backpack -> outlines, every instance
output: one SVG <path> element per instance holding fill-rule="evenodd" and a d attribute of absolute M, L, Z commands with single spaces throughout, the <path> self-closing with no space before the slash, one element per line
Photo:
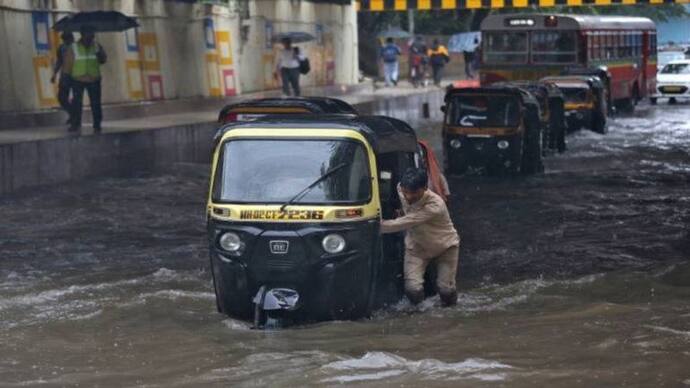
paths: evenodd
<path fill-rule="evenodd" d="M 393 45 L 386 45 L 382 50 L 382 55 L 384 62 L 388 63 L 397 61 L 397 56 L 399 55 L 399 51 L 397 47 Z"/>
<path fill-rule="evenodd" d="M 300 74 L 305 75 L 309 73 L 310 71 L 310 63 L 308 58 L 306 57 L 304 57 L 304 59 L 299 60 L 299 70 Z"/>

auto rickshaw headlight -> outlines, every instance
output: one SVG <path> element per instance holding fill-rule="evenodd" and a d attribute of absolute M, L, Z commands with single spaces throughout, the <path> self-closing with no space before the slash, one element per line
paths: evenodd
<path fill-rule="evenodd" d="M 232 232 L 227 232 L 220 236 L 219 243 L 220 247 L 224 250 L 232 253 L 236 253 L 236 254 L 240 253 L 244 245 L 240 237 L 236 233 Z"/>
<path fill-rule="evenodd" d="M 457 139 L 452 139 L 450 142 L 450 146 L 455 149 L 459 149 L 462 145 L 461 141 Z"/>
<path fill-rule="evenodd" d="M 346 245 L 346 241 L 341 235 L 337 234 L 329 234 L 323 238 L 322 243 L 322 247 L 327 253 L 334 254 L 344 251 Z"/>
<path fill-rule="evenodd" d="M 497 142 L 497 147 L 502 150 L 507 149 L 509 146 L 509 142 L 505 140 L 501 140 Z"/>

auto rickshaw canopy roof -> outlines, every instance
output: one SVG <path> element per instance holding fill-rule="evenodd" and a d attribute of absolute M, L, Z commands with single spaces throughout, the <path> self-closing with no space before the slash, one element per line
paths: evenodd
<path fill-rule="evenodd" d="M 541 81 L 552 82 L 558 85 L 566 85 L 570 87 L 577 87 L 579 84 L 585 87 L 596 89 L 602 89 L 604 86 L 601 80 L 598 76 L 588 75 L 565 75 L 561 76 L 555 76 L 545 77 L 541 79 Z"/>
<path fill-rule="evenodd" d="M 225 106 L 220 113 L 222 118 L 228 113 L 234 111 L 241 113 L 242 108 L 266 108 L 267 114 L 271 114 L 270 108 L 274 107 L 279 108 L 301 108 L 310 113 L 320 113 L 324 114 L 331 113 L 336 113 L 359 114 L 353 106 L 342 100 L 328 97 L 287 97 L 281 98 L 277 97 L 275 98 L 266 98 L 249 100 Z M 277 114 L 282 112 L 273 112 Z"/>
<path fill-rule="evenodd" d="M 515 81 L 511 81 L 504 83 L 498 83 L 504 85 L 513 85 L 523 89 L 525 89 L 533 93 L 536 90 L 538 90 L 544 95 L 548 98 L 563 98 L 563 94 L 561 90 L 557 87 L 555 83 L 547 80 L 546 81 L 542 80 L 519 80 Z"/>
<path fill-rule="evenodd" d="M 447 104 L 452 97 L 467 95 L 511 95 L 521 100 L 522 104 L 534 105 L 538 107 L 538 103 L 535 97 L 529 92 L 517 86 L 508 84 L 501 85 L 493 85 L 475 88 L 452 88 L 447 90 L 444 100 Z"/>
<path fill-rule="evenodd" d="M 298 115 L 268 115 L 256 120 L 227 124 L 219 130 L 218 136 L 222 137 L 227 132 L 237 129 L 256 128 L 269 129 L 273 128 L 288 129 L 317 129 L 326 131 L 339 130 L 352 130 L 361 134 L 369 143 L 376 154 L 382 154 L 392 152 L 417 152 L 417 139 L 415 131 L 404 121 L 384 116 L 360 116 L 340 114 L 303 114 Z"/>

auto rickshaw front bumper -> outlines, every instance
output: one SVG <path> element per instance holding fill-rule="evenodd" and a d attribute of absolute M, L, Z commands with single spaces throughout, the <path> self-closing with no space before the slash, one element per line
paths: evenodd
<path fill-rule="evenodd" d="M 592 114 L 593 114 L 591 109 L 576 109 L 574 110 L 567 110 L 565 113 L 567 126 L 570 131 L 578 130 L 584 127 L 589 128 L 591 124 L 592 120 Z"/>
<path fill-rule="evenodd" d="M 312 321 L 349 318 L 355 310 L 360 310 L 367 304 L 373 274 L 372 270 L 378 238 L 378 223 L 368 221 L 330 227 L 304 226 L 297 230 L 261 230 L 252 226 L 222 230 L 240 233 L 246 243 L 246 253 L 235 258 L 214 244 L 216 231 L 211 230 L 210 256 L 219 310 L 233 317 L 248 320 L 254 320 L 257 309 L 275 311 L 280 310 L 296 321 Z M 341 253 L 328 254 L 322 251 L 320 244 L 324 234 L 341 233 L 349 244 Z M 290 249 L 286 252 L 271 252 L 273 242 L 287 243 Z"/>
<path fill-rule="evenodd" d="M 469 167 L 493 167 L 506 168 L 517 167 L 520 163 L 522 152 L 522 136 L 519 134 L 503 136 L 465 135 L 449 134 L 444 137 L 444 147 L 446 154 L 447 167 L 450 173 L 461 173 Z"/>

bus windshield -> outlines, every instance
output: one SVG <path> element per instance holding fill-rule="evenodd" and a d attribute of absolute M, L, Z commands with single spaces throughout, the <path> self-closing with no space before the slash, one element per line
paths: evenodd
<path fill-rule="evenodd" d="M 484 42 L 484 56 L 483 60 L 487 63 L 493 63 L 506 64 L 504 63 L 519 64 L 526 63 L 528 54 L 528 36 L 527 32 L 516 32 L 493 31 L 489 32 L 485 32 L 483 36 Z"/>
<path fill-rule="evenodd" d="M 532 61 L 535 63 L 550 63 L 554 64 L 573 63 L 576 61 L 576 35 L 574 31 L 533 31 L 531 34 L 531 43 Z"/>
<path fill-rule="evenodd" d="M 286 202 L 327 172 L 337 167 L 339 168 L 293 203 L 298 204 L 349 204 L 364 203 L 371 198 L 371 178 L 367 154 L 364 146 L 360 142 L 344 139 L 338 140 L 243 139 L 228 141 L 223 147 L 221 172 L 216 180 L 214 193 L 219 201 L 237 203 L 268 203 L 277 204 Z"/>
<path fill-rule="evenodd" d="M 448 124 L 465 127 L 518 127 L 520 118 L 520 107 L 517 97 L 506 95 L 462 95 L 454 98 L 450 104 L 451 110 L 448 116 Z"/>

